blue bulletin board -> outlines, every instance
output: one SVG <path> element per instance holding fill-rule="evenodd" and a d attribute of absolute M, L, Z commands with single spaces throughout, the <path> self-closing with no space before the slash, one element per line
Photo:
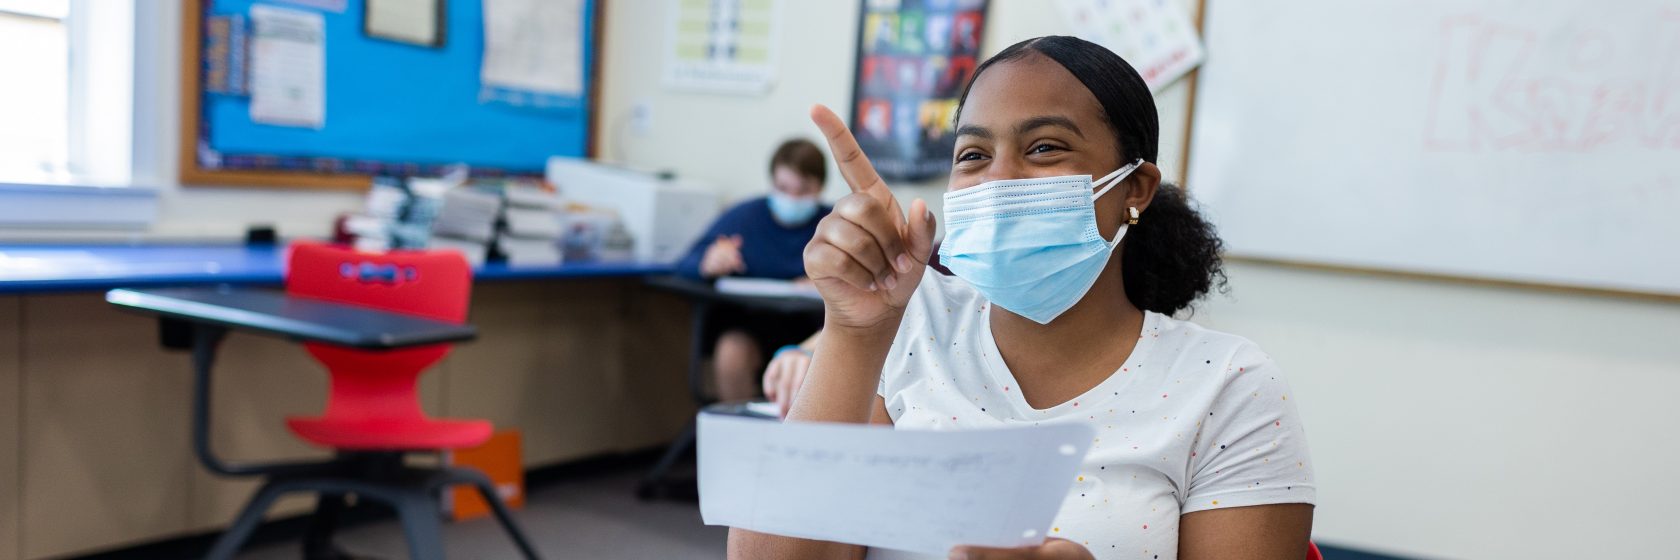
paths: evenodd
<path fill-rule="evenodd" d="M 183 133 L 192 132 L 190 146 L 183 140 L 183 183 L 365 187 L 368 174 L 425 174 L 440 166 L 464 162 L 478 174 L 540 174 L 549 156 L 590 156 L 598 45 L 598 0 L 582 1 L 583 95 L 547 101 L 540 106 L 520 106 L 485 98 L 480 81 L 485 32 L 482 0 L 444 0 L 444 43 L 437 48 L 373 38 L 363 33 L 363 0 L 346 0 L 341 11 L 309 7 L 312 3 L 242 0 L 202 0 L 186 3 L 189 43 L 195 52 L 184 52 L 183 81 L 193 99 L 183 104 Z M 204 91 L 205 22 L 214 16 L 247 14 L 255 3 L 321 13 L 325 24 L 325 119 L 321 128 L 289 127 L 252 122 L 249 96 Z"/>

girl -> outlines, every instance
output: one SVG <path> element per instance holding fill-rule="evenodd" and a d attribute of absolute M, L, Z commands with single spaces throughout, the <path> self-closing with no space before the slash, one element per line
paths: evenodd
<path fill-rule="evenodd" d="M 981 65 L 959 103 L 954 162 L 944 206 L 947 233 L 938 255 L 955 277 L 929 273 L 923 263 L 933 246 L 934 220 L 922 200 L 913 201 L 906 217 L 838 117 L 819 105 L 812 113 L 853 192 L 838 203 L 804 252 L 806 269 L 826 302 L 825 330 L 789 420 L 888 424 L 907 429 L 960 429 L 1060 422 L 1091 423 L 1099 433 L 1044 545 L 1020 549 L 956 548 L 952 559 L 1300 559 L 1306 556 L 1315 490 L 1301 425 L 1280 371 L 1252 342 L 1171 318 L 1223 280 L 1217 238 L 1176 187 L 1159 184 L 1157 115 L 1149 89 L 1129 64 L 1100 46 L 1071 37 L 1043 37 L 1013 45 Z M 731 530 L 730 558 L 890 558 L 901 553 Z"/>

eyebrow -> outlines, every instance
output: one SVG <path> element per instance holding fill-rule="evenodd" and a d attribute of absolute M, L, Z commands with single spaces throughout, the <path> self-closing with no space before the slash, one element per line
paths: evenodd
<path fill-rule="evenodd" d="M 975 125 L 962 125 L 956 131 L 956 136 L 973 136 L 989 140 L 994 138 L 993 134 L 989 129 Z"/>
<path fill-rule="evenodd" d="M 1083 139 L 1083 133 L 1071 119 L 1061 116 L 1048 115 L 1031 117 L 1021 122 L 1016 128 L 1016 133 L 1022 136 L 1035 129 L 1049 126 L 1065 128 Z"/>
<path fill-rule="evenodd" d="M 1017 135 L 1024 135 L 1036 129 L 1044 127 L 1058 127 L 1066 129 L 1083 139 L 1084 135 L 1077 125 L 1068 117 L 1050 115 L 1032 117 L 1023 121 L 1014 128 Z M 956 136 L 973 136 L 989 140 L 995 137 L 991 130 L 977 125 L 961 125 L 956 131 Z"/>

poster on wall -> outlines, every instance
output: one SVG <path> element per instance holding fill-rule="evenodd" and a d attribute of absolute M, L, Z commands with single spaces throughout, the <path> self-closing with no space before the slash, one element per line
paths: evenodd
<path fill-rule="evenodd" d="M 953 120 L 958 98 L 977 68 L 987 0 L 864 0 L 859 32 L 857 69 L 855 74 L 851 126 L 861 146 L 884 179 L 918 181 L 949 173 L 955 138 Z"/>
<path fill-rule="evenodd" d="M 1202 62 L 1204 52 L 1194 26 L 1178 0 L 1058 0 L 1058 5 L 1075 35 L 1103 46 L 1120 55 L 1138 71 L 1150 89 L 1155 92 L 1183 76 Z"/>
<path fill-rule="evenodd" d="M 750 95 L 762 94 L 768 90 L 776 74 L 780 0 L 670 0 L 666 57 L 663 80 L 667 89 Z"/>

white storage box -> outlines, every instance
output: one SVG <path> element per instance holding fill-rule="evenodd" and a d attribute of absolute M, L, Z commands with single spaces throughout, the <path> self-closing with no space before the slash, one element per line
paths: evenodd
<path fill-rule="evenodd" d="M 547 166 L 547 180 L 556 186 L 564 199 L 593 207 L 617 212 L 634 241 L 635 259 L 650 262 L 676 262 L 718 215 L 718 200 L 713 191 L 699 186 L 664 180 L 652 175 L 574 158 L 551 157 Z"/>

